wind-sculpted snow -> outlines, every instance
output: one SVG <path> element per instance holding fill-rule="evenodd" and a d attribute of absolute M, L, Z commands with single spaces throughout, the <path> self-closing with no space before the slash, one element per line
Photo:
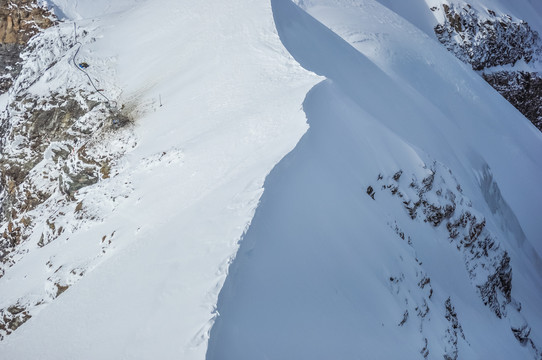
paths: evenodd
<path fill-rule="evenodd" d="M 531 215 L 540 211 L 541 194 L 535 180 L 540 176 L 541 160 L 533 154 L 542 151 L 541 135 L 509 104 L 489 89 L 476 73 L 457 65 L 457 60 L 424 34 L 403 19 L 371 0 L 357 0 L 349 2 L 336 2 L 329 0 L 311 0 L 315 5 L 306 9 L 336 32 L 374 63 L 366 67 L 367 59 L 352 67 L 338 56 L 336 69 L 328 69 L 325 75 L 343 88 L 353 89 L 351 98 L 364 109 L 378 116 L 379 120 L 410 143 L 414 144 L 452 169 L 457 177 L 479 188 L 478 174 L 473 177 L 472 169 L 477 173 L 483 173 L 486 165 L 492 169 L 494 181 L 498 183 L 502 196 L 516 217 L 529 242 L 540 252 L 542 244 L 538 239 L 542 229 Z M 522 233 L 512 230 L 518 226 L 511 225 L 512 237 L 521 243 Z M 326 58 L 326 54 L 314 51 L 314 57 L 319 59 Z M 472 195 L 474 202 L 479 195 L 479 189 Z M 334 76 L 333 72 L 343 71 L 342 76 Z M 389 86 L 380 93 L 381 85 Z M 517 154 L 524 154 L 519 162 Z M 297 56 L 303 65 L 302 57 Z"/>
<path fill-rule="evenodd" d="M 0 357 L 12 359 L 203 359 L 217 359 L 486 358 L 532 359 L 542 331 L 542 303 L 538 237 L 542 224 L 533 215 L 541 212 L 542 135 L 474 73 L 423 32 L 390 9 L 395 8 L 412 21 L 422 20 L 393 0 L 304 0 L 302 8 L 287 0 L 260 1 L 246 0 L 53 0 L 64 22 L 35 38 L 12 94 L 0 97 L 11 113 L 5 117 L 5 171 L 10 178 L 2 196 L 15 205 L 1 225 L 9 251 L 0 284 L 0 319 Z M 134 123 L 118 129 L 97 89 L 118 104 L 116 115 L 128 115 Z M 431 178 L 432 164 L 438 164 L 432 190 L 425 191 L 424 179 Z M 73 65 L 75 60 L 89 64 L 85 75 Z M 408 210 L 398 194 L 411 196 Z M 82 47 L 75 47 L 74 28 Z"/>
<path fill-rule="evenodd" d="M 375 1 L 349 1 L 315 0 L 298 2 L 304 9 L 324 22 L 325 26 L 288 0 L 273 0 L 274 19 L 283 44 L 304 67 L 329 78 L 311 90 L 303 104 L 311 127 L 293 151 L 283 159 L 266 179 L 264 194 L 219 297 L 218 317 L 211 333 L 207 359 L 360 358 L 513 358 L 532 359 L 540 356 L 536 342 L 542 330 L 538 302 L 542 300 L 539 257 L 529 243 L 537 241 L 538 226 L 531 222 L 528 209 L 541 210 L 529 196 L 540 197 L 538 186 L 530 180 L 541 175 L 540 160 L 531 156 L 533 149 L 542 149 L 541 137 L 512 107 L 488 89 L 483 80 L 457 62 L 421 32 Z M 510 144 L 528 160 L 520 163 L 505 153 Z M 512 168 L 525 175 L 508 176 Z M 404 188 L 392 184 L 405 181 Z M 435 161 L 439 169 L 429 170 Z"/>

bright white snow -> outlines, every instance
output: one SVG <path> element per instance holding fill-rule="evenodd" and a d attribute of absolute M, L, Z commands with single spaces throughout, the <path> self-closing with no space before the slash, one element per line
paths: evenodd
<path fill-rule="evenodd" d="M 116 175 L 77 194 L 91 213 L 100 214 L 101 223 L 90 222 L 41 249 L 36 246 L 0 279 L 1 306 L 7 306 L 20 299 L 35 300 L 52 289 L 55 277 L 63 277 L 71 287 L 53 302 L 32 313 L 33 317 L 0 344 L 0 356 L 11 359 L 204 359 L 279 359 L 422 358 L 420 351 L 427 347 L 430 359 L 451 351 L 444 302 L 450 297 L 467 340 L 458 339 L 459 358 L 532 358 L 532 353 L 515 339 L 509 327 L 527 318 L 534 341 L 542 335 L 541 224 L 533 214 L 541 214 L 542 136 L 529 122 L 468 67 L 457 60 L 432 38 L 433 15 L 420 0 L 407 7 L 402 0 L 302 0 L 299 8 L 290 1 L 150 0 L 53 0 L 67 33 L 77 23 L 79 31 L 89 31 L 80 54 L 111 96 L 138 115 L 133 132 L 109 140 L 114 148 L 130 147 L 112 170 Z M 482 302 L 467 272 L 463 257 L 447 239 L 445 230 L 410 218 L 399 200 L 379 190 L 374 201 L 365 190 L 377 184 L 377 175 L 391 176 L 398 171 L 421 180 L 433 162 L 452 172 L 473 209 L 487 217 L 487 226 L 512 257 L 513 297 L 522 303 L 521 315 L 500 320 Z M 31 91 L 43 93 L 84 80 L 73 66 L 63 59 Z M 476 0 L 477 6 L 492 5 L 533 22 L 539 19 L 528 0 L 514 2 Z M 243 232 L 243 240 L 217 305 L 218 297 Z M 411 246 L 398 236 L 397 225 L 413 240 Z M 432 293 L 417 284 L 430 276 Z M 72 276 L 71 270 L 84 269 L 84 277 Z M 55 55 L 70 60 L 69 51 Z M 399 325 L 407 309 L 408 321 Z"/>
<path fill-rule="evenodd" d="M 274 0 L 274 15 L 281 39 L 293 56 L 306 68 L 330 79 L 312 89 L 303 105 L 311 127 L 293 151 L 267 177 L 263 198 L 231 269 L 218 304 L 219 316 L 211 333 L 208 359 L 283 359 L 421 358 L 426 349 L 430 359 L 450 354 L 444 303 L 450 297 L 467 340 L 458 339 L 458 358 L 534 358 L 534 353 L 517 342 L 509 328 L 517 321 L 510 309 L 510 319 L 499 320 L 482 302 L 475 286 L 471 285 L 461 256 L 444 230 L 408 217 L 402 203 L 377 190 L 375 201 L 365 193 L 368 185 L 378 186 L 377 175 L 390 176 L 401 170 L 411 178 L 423 179 L 425 170 L 436 160 L 451 170 L 473 208 L 483 213 L 502 247 L 511 254 L 513 273 L 512 297 L 523 304 L 522 312 L 532 328 L 531 339 L 540 340 L 542 315 L 538 304 L 542 302 L 541 262 L 532 244 L 540 250 L 541 225 L 535 215 L 541 212 L 542 196 L 537 179 L 542 176 L 542 135 L 518 112 L 508 104 L 478 76 L 421 31 L 375 1 L 304 0 L 299 3 L 326 26 L 319 23 L 288 1 Z M 434 291 L 429 297 L 419 281 L 428 275 Z M 413 241 L 411 247 L 394 232 L 396 227 Z M 399 326 L 407 309 L 408 320 Z"/>
<path fill-rule="evenodd" d="M 301 105 L 306 93 L 320 79 L 301 68 L 283 47 L 275 30 L 270 3 L 249 1 L 100 1 L 56 2 L 66 14 L 77 20 L 79 31 L 87 30 L 95 42 L 85 42 L 80 54 L 92 66 L 99 64 L 115 70 L 115 83 L 123 91 L 117 103 L 137 107 L 135 134 L 137 145 L 111 172 L 119 175 L 89 188 L 78 196 L 93 210 L 99 209 L 103 223 L 90 225 L 41 249 L 35 249 L 8 271 L 0 282 L 0 291 L 4 305 L 43 291 L 56 269 L 87 268 L 83 278 L 0 344 L 2 358 L 110 359 L 203 358 L 217 299 L 230 259 L 236 253 L 238 240 L 250 221 L 261 194 L 264 178 L 278 160 L 292 149 L 307 127 Z M 112 241 L 100 263 L 92 259 L 101 255 L 103 235 Z M 67 60 L 57 72 L 81 76 Z M 114 197 L 119 188 L 127 187 L 126 196 Z M 90 17 L 122 10 L 97 18 Z"/>

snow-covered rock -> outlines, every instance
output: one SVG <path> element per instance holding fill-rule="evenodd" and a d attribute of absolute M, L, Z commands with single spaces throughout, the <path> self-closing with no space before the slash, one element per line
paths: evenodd
<path fill-rule="evenodd" d="M 24 49 L 29 39 L 41 30 L 50 27 L 55 23 L 56 19 L 44 3 L 33 0 L 2 0 L 0 3 L 0 93 L 6 92 L 10 87 L 20 71 L 21 63 L 19 56 Z"/>
<path fill-rule="evenodd" d="M 491 85 L 529 119 L 542 132 L 542 90 L 539 85 L 542 81 L 542 76 L 539 71 L 542 65 L 542 41 L 538 32 L 523 20 L 486 8 L 484 12 L 480 11 L 468 4 L 445 3 L 431 8 L 440 23 L 435 26 L 435 33 L 439 41 L 460 60 L 471 65 L 474 70 L 481 71 L 484 78 Z M 519 61 L 520 69 L 514 67 Z"/>
<path fill-rule="evenodd" d="M 439 41 L 444 45 L 461 60 L 472 65 L 474 70 L 481 70 L 492 67 L 506 65 L 513 65 L 522 60 L 527 63 L 540 61 L 542 54 L 542 41 L 538 32 L 532 29 L 525 21 L 513 18 L 506 14 L 498 14 L 489 8 L 486 14 L 482 14 L 469 5 L 457 6 L 452 3 L 430 8 L 434 12 L 443 12 L 436 17 L 443 19 L 443 22 L 435 27 L 435 32 Z"/>

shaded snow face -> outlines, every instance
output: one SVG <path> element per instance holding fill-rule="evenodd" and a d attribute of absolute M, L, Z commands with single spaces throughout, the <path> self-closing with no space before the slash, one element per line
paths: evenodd
<path fill-rule="evenodd" d="M 342 56 L 327 56 L 317 44 L 312 47 L 317 56 L 310 57 L 310 48 L 302 44 L 296 49 L 297 59 L 306 66 L 317 72 L 324 73 L 347 93 L 353 94 L 352 99 L 372 114 L 377 114 L 380 120 L 409 142 L 423 149 L 451 168 L 459 178 L 465 179 L 478 188 L 480 183 L 469 168 L 482 172 L 485 164 L 489 165 L 503 196 L 516 215 L 528 239 L 540 251 L 538 235 L 542 230 L 538 223 L 533 222 L 531 215 L 538 206 L 533 199 L 538 197 L 536 181 L 539 171 L 539 161 L 534 155 L 540 148 L 540 134 L 509 104 L 493 92 L 488 90 L 487 84 L 474 72 L 459 65 L 456 59 L 437 43 L 428 39 L 420 31 L 388 9 L 373 1 L 361 0 L 350 2 L 317 1 L 313 0 L 307 10 L 367 58 L 345 50 Z M 347 74 L 341 73 L 340 69 L 350 69 L 357 60 L 366 70 Z M 284 33 L 295 30 L 293 26 L 285 27 Z M 385 94 L 374 100 L 373 92 Z M 342 64 L 334 67 L 324 65 L 334 62 Z M 524 154 L 521 161 L 513 154 Z M 383 23 L 382 18 L 390 20 L 391 24 Z M 525 187 L 518 187 L 517 181 L 524 183 Z M 512 168 L 516 168 L 514 176 L 510 176 Z M 336 54 L 341 47 L 333 49 Z M 473 199 L 479 195 L 470 194 Z M 428 132 L 436 135 L 427 136 Z"/>
<path fill-rule="evenodd" d="M 540 176 L 540 160 L 532 158 L 533 150 L 542 148 L 541 137 L 511 106 L 494 94 L 480 78 L 386 8 L 373 1 L 303 1 L 298 3 L 325 24 L 326 28 L 289 1 L 273 1 L 274 18 L 283 44 L 303 66 L 329 78 L 309 92 L 303 106 L 311 127 L 293 151 L 268 175 L 261 203 L 241 245 L 219 299 L 217 320 L 212 330 L 207 359 L 300 358 L 473 358 L 482 357 L 536 359 L 541 355 L 536 342 L 542 328 L 538 303 L 542 298 L 539 257 L 529 243 L 537 241 L 538 226 L 530 222 L 529 209 L 540 208 L 529 197 L 540 197 L 534 180 Z M 518 163 L 518 157 L 507 157 L 503 137 L 529 161 Z M 527 177 L 508 176 L 512 168 L 517 169 Z M 524 238 L 523 225 L 529 229 L 529 241 Z"/>

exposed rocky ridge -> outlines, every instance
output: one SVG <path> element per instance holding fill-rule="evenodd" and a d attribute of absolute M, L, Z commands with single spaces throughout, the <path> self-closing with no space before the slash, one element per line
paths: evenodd
<path fill-rule="evenodd" d="M 30 38 L 43 29 L 51 27 L 55 22 L 54 16 L 47 8 L 40 4 L 35 0 L 0 0 L 0 93 L 6 92 L 9 88 L 21 69 L 20 56 Z"/>
<path fill-rule="evenodd" d="M 432 166 L 426 168 L 427 176 L 420 180 L 414 175 L 406 177 L 401 170 L 390 176 L 379 175 L 377 179 L 378 186 L 369 186 L 366 192 L 373 200 L 378 201 L 380 196 L 386 193 L 402 202 L 402 206 L 413 221 L 421 221 L 435 228 L 443 228 L 447 238 L 462 255 L 468 274 L 482 301 L 498 318 L 510 320 L 512 333 L 522 345 L 529 345 L 535 358 L 540 360 L 542 353 L 530 336 L 530 328 L 526 320 L 521 314 L 521 303 L 512 297 L 512 268 L 508 253 L 500 247 L 498 240 L 488 229 L 484 217 L 473 208 L 471 202 L 465 196 L 450 170 L 443 165 L 435 162 Z M 443 337 L 449 342 L 443 358 L 450 359 L 458 359 L 458 342 L 460 338 L 468 343 L 450 298 L 445 302 L 446 318 L 450 325 Z M 416 310 L 428 308 L 420 313 L 424 319 L 431 307 L 430 302 L 433 292 L 432 288 L 422 300 L 418 300 Z M 417 282 L 420 289 L 424 289 L 425 285 L 430 284 L 430 276 L 423 271 L 420 261 L 418 263 L 420 269 L 415 272 L 424 279 Z M 396 222 L 393 227 L 400 238 L 414 248 L 412 240 Z M 404 279 L 404 274 L 389 279 L 393 284 L 400 284 Z M 400 326 L 407 321 L 411 312 L 407 309 Z M 428 357 L 428 349 L 424 348 L 421 355 Z"/>
<path fill-rule="evenodd" d="M 530 120 L 536 127 L 542 130 L 542 75 L 535 71 L 530 72 L 513 70 L 493 72 L 486 72 L 487 69 L 498 66 L 514 66 L 519 60 L 529 64 L 542 62 L 542 41 L 539 34 L 525 21 L 517 19 L 505 14 L 498 14 L 490 9 L 485 14 L 478 11 L 469 5 L 461 6 L 450 4 L 444 4 L 439 7 L 434 7 L 430 9 L 439 14 L 442 22 L 435 27 L 435 33 L 439 41 L 460 60 L 471 65 L 474 70 L 481 71 L 484 79 Z"/>
<path fill-rule="evenodd" d="M 435 26 L 435 32 L 440 42 L 445 45 L 447 49 L 455 54 L 462 61 L 471 64 L 474 70 L 482 70 L 487 68 L 501 65 L 514 64 L 522 59 L 527 63 L 539 58 L 542 54 L 542 44 L 539 34 L 531 28 L 529 24 L 521 20 L 516 20 L 508 15 L 498 15 L 493 11 L 489 10 L 487 14 L 481 14 L 469 5 L 459 7 L 452 4 L 443 4 L 441 8 L 433 8 L 433 11 L 443 11 L 444 23 Z"/>
<path fill-rule="evenodd" d="M 28 96 L 18 97 L 10 106 L 10 117 L 17 118 L 15 126 L 10 127 L 5 137 L 0 158 L 0 187 L 2 191 L 2 208 L 0 214 L 0 223 L 8 223 L 2 234 L 1 249 L 5 251 L 16 246 L 28 236 L 32 223 L 29 217 L 21 217 L 20 213 L 28 213 L 47 200 L 57 189 L 69 199 L 73 199 L 77 190 L 95 183 L 101 178 L 110 176 L 108 169 L 112 158 L 106 154 L 100 156 L 90 155 L 88 150 L 92 143 L 94 134 L 106 124 L 106 128 L 112 126 L 109 110 L 102 104 L 91 101 L 81 103 L 75 100 L 75 89 L 63 95 L 53 94 L 52 98 L 46 99 Z M 39 186 L 35 182 L 36 175 L 44 180 Z M 38 164 L 42 174 L 36 174 Z"/>
<path fill-rule="evenodd" d="M 29 40 L 21 56 L 25 59 L 10 87 L 8 105 L 0 114 L 0 278 L 5 273 L 5 269 L 15 264 L 34 249 L 46 246 L 58 238 L 66 239 L 82 225 L 102 220 L 98 205 L 91 210 L 87 204 L 100 200 L 96 193 L 88 199 L 79 193 L 102 181 L 113 178 L 119 173 L 115 166 L 123 154 L 135 146 L 131 125 L 130 105 L 119 109 L 111 102 L 104 102 L 72 62 L 77 48 L 70 28 L 59 25 L 37 34 Z M 0 340 L 14 331 L 33 316 L 40 307 L 53 301 L 83 276 L 92 264 L 100 259 L 111 245 L 115 233 L 99 235 L 99 249 L 93 260 L 68 266 L 51 259 L 46 266 L 52 273 L 43 286 L 43 293 L 36 293 L 8 302 L 0 300 Z M 129 182 L 124 182 L 117 194 L 102 194 L 114 199 L 130 191 Z M 93 40 L 86 31 L 79 38 L 82 44 Z M 47 91 L 39 85 L 47 81 Z M 66 66 L 74 72 L 66 75 Z M 67 78 L 54 81 L 61 74 Z"/>

